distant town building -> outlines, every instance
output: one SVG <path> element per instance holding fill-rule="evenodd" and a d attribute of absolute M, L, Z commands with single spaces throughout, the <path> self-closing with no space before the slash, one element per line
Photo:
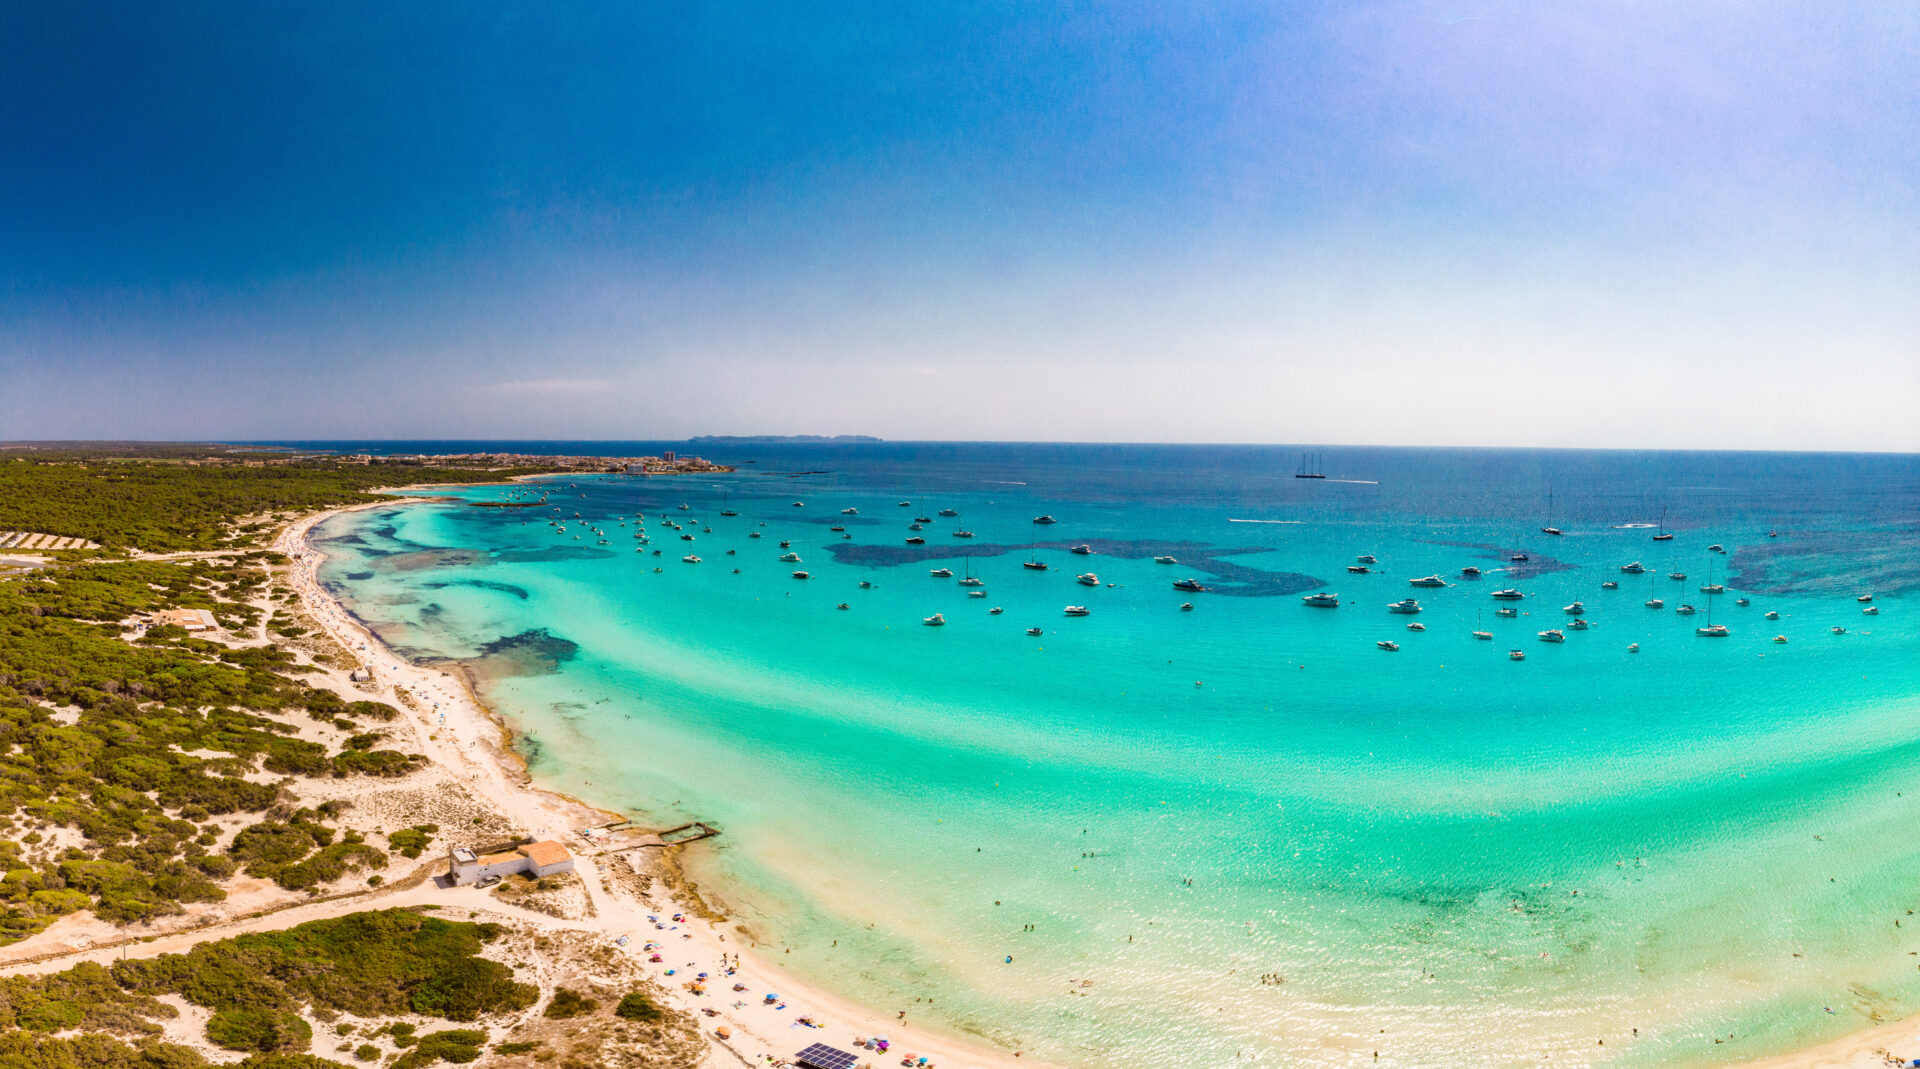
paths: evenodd
<path fill-rule="evenodd" d="M 450 880 L 456 885 L 469 885 L 488 878 L 527 873 L 537 878 L 573 871 L 574 863 L 570 854 L 562 844 L 549 840 L 520 846 L 511 851 L 481 855 L 468 848 L 456 847 L 450 851 Z"/>
<path fill-rule="evenodd" d="M 675 462 L 676 458 L 676 453 L 673 451 L 665 451 L 662 456 L 663 460 L 669 463 Z"/>

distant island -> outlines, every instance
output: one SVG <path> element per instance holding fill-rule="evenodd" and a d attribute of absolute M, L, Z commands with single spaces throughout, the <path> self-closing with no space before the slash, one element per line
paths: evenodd
<path fill-rule="evenodd" d="M 849 442 L 868 443 L 882 442 L 881 438 L 865 435 L 750 435 L 744 436 L 705 435 L 688 438 L 689 443 L 770 443 L 803 442 L 845 443 Z"/>

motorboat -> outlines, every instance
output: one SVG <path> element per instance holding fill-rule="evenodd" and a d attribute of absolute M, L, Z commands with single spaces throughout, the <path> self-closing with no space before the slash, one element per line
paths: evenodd
<path fill-rule="evenodd" d="M 1631 653 L 1638 653 L 1640 648 L 1638 643 L 1630 643 L 1627 649 Z"/>
<path fill-rule="evenodd" d="M 1050 515 L 1041 515 L 1033 519 L 1032 523 L 1043 525 L 1050 525 L 1058 522 Z"/>
<path fill-rule="evenodd" d="M 1409 586 L 1425 588 L 1439 588 L 1447 586 L 1447 583 L 1436 574 L 1425 577 L 1409 580 Z"/>
<path fill-rule="evenodd" d="M 1635 561 L 1620 567 L 1621 572 L 1627 574 L 1642 574 L 1647 570 L 1639 561 Z"/>
<path fill-rule="evenodd" d="M 945 517 L 953 517 L 958 515 L 957 511 L 951 508 L 946 508 L 939 511 L 938 515 Z"/>
<path fill-rule="evenodd" d="M 1305 596 L 1301 599 L 1304 605 L 1312 607 L 1338 607 L 1339 601 L 1337 594 L 1325 593 L 1313 593 Z"/>
<path fill-rule="evenodd" d="M 683 562 L 696 564 L 702 562 L 701 558 L 696 555 L 690 554 L 682 557 Z"/>
<path fill-rule="evenodd" d="M 1374 564 L 1378 563 L 1375 555 L 1369 554 L 1363 554 L 1356 558 L 1357 562 L 1363 564 Z"/>
<path fill-rule="evenodd" d="M 1190 602 L 1183 602 L 1180 607 L 1180 611 L 1193 611 L 1193 604 Z"/>
<path fill-rule="evenodd" d="M 1715 553 L 1724 554 L 1727 552 L 1721 544 L 1713 544 L 1708 547 L 1708 551 Z"/>
<path fill-rule="evenodd" d="M 1515 661 L 1521 661 L 1527 658 L 1524 651 L 1517 649 L 1509 650 L 1509 659 Z"/>
<path fill-rule="evenodd" d="M 1569 626 L 1571 630 L 1583 631 L 1590 629 L 1591 625 L 1585 618 L 1575 618 Z"/>
<path fill-rule="evenodd" d="M 1749 607 L 1751 603 L 1750 599 L 1746 597 L 1741 597 L 1736 600 L 1736 605 L 1742 607 Z"/>
<path fill-rule="evenodd" d="M 1495 610 L 1497 617 L 1506 618 L 1516 618 L 1519 614 L 1518 609 L 1511 607 L 1500 607 Z"/>
<path fill-rule="evenodd" d="M 977 589 L 968 591 L 968 597 L 973 598 L 979 598 L 983 599 L 987 596 L 987 592 L 983 589 Z"/>
<path fill-rule="evenodd" d="M 1514 588 L 1507 588 L 1491 592 L 1490 597 L 1496 600 L 1511 601 L 1523 600 L 1526 595 Z"/>
<path fill-rule="evenodd" d="M 910 507 L 912 502 L 903 500 L 896 503 L 900 507 Z"/>
<path fill-rule="evenodd" d="M 931 569 L 929 573 L 931 577 L 942 578 L 948 578 L 952 577 L 954 573 L 948 568 L 943 567 L 941 568 Z"/>
<path fill-rule="evenodd" d="M 1866 607 L 1862 610 L 1863 614 L 1871 616 L 1880 614 L 1878 606 L 1870 606 L 1872 605 Z"/>
<path fill-rule="evenodd" d="M 1764 618 L 1771 621 L 1780 619 L 1780 614 L 1776 611 L 1770 611 L 1765 614 Z"/>
<path fill-rule="evenodd" d="M 1169 556 L 1157 556 L 1153 558 L 1155 562 L 1159 564 L 1170 565 L 1178 563 L 1175 557 Z"/>
<path fill-rule="evenodd" d="M 1582 602 L 1576 601 L 1563 607 L 1563 611 L 1567 614 L 1576 616 L 1584 614 L 1586 611 Z"/>
<path fill-rule="evenodd" d="M 1093 587 L 1097 587 L 1100 582 L 1096 573 L 1084 573 L 1076 576 L 1076 581 L 1082 585 Z"/>
<path fill-rule="evenodd" d="M 1607 590 L 1615 590 L 1619 589 L 1619 585 L 1618 581 L 1610 580 L 1602 583 L 1602 589 Z"/>
<path fill-rule="evenodd" d="M 945 626 L 944 614 L 936 613 L 931 616 L 923 618 L 923 624 L 927 626 Z"/>
<path fill-rule="evenodd" d="M 1684 603 L 1675 609 L 1678 615 L 1694 615 L 1697 611 L 1693 606 Z"/>
<path fill-rule="evenodd" d="M 1559 629 L 1549 629 L 1537 633 L 1537 636 L 1540 641 L 1552 643 L 1563 643 L 1565 640 L 1565 634 Z"/>
<path fill-rule="evenodd" d="M 1482 570 L 1475 566 L 1468 565 L 1461 569 L 1461 576 L 1464 578 L 1476 578 L 1482 575 Z"/>
<path fill-rule="evenodd" d="M 1085 544 L 1073 547 L 1069 552 L 1080 555 L 1090 555 L 1094 552 L 1090 546 Z"/>
<path fill-rule="evenodd" d="M 1726 637 L 1730 635 L 1730 629 L 1724 624 L 1710 624 L 1696 629 L 1696 635 L 1700 637 Z"/>
<path fill-rule="evenodd" d="M 1414 622 L 1409 622 L 1406 626 L 1409 631 L 1426 631 L 1426 626 L 1422 623 L 1416 621 Z"/>
<path fill-rule="evenodd" d="M 1187 591 L 1204 591 L 1208 589 L 1197 580 L 1190 578 L 1185 578 L 1174 581 L 1173 586 L 1175 589 Z"/>
<path fill-rule="evenodd" d="M 1003 607 L 995 607 L 989 610 L 989 615 L 999 615 L 1005 612 Z"/>
<path fill-rule="evenodd" d="M 1068 605 L 1064 609 L 1064 615 L 1069 616 L 1085 616 L 1090 615 L 1090 610 L 1083 606 Z"/>
<path fill-rule="evenodd" d="M 1376 646 L 1381 649 L 1390 652 L 1398 651 L 1400 648 L 1398 644 L 1389 640 L 1376 641 Z"/>
<path fill-rule="evenodd" d="M 1370 573 L 1370 568 L 1363 565 L 1349 565 L 1346 570 L 1350 573 L 1357 574 L 1366 574 Z"/>
<path fill-rule="evenodd" d="M 842 533 L 846 531 L 845 525 L 834 525 L 830 527 L 830 531 L 836 533 Z"/>
<path fill-rule="evenodd" d="M 1421 612 L 1422 608 L 1416 599 L 1408 598 L 1388 605 L 1388 611 L 1394 613 L 1409 614 Z"/>
<path fill-rule="evenodd" d="M 909 530 L 918 531 L 923 529 L 923 524 L 917 522 L 909 524 Z"/>
<path fill-rule="evenodd" d="M 793 508 L 804 507 L 804 502 L 797 500 L 791 503 Z"/>
<path fill-rule="evenodd" d="M 1044 634 L 1043 629 L 1036 627 L 1031 627 L 1026 630 L 1027 634 L 1031 636 L 1038 636 Z"/>
<path fill-rule="evenodd" d="M 870 581 L 863 580 L 857 585 L 862 589 L 871 589 L 873 585 Z"/>
<path fill-rule="evenodd" d="M 762 533 L 758 531 L 753 531 L 749 533 L 749 538 L 754 539 L 759 539 L 763 537 Z"/>
<path fill-rule="evenodd" d="M 1830 628 L 1830 633 L 1838 635 L 1839 634 L 1847 634 L 1847 629 L 1842 626 L 1834 626 Z"/>
<path fill-rule="evenodd" d="M 1777 635 L 1771 640 L 1776 644 L 1786 644 L 1788 641 L 1787 637 L 1783 635 Z"/>
<path fill-rule="evenodd" d="M 790 552 L 780 556 L 779 560 L 783 562 L 795 563 L 801 561 L 801 557 L 796 552 Z"/>
<path fill-rule="evenodd" d="M 811 578 L 808 572 L 801 570 L 797 570 L 792 573 L 792 578 L 803 580 Z"/>
<path fill-rule="evenodd" d="M 1856 601 L 1862 603 L 1868 603 L 1874 601 L 1874 595 L 1870 594 L 1859 595 L 1856 599 Z"/>
<path fill-rule="evenodd" d="M 1494 637 L 1492 632 L 1476 630 L 1472 632 L 1472 636 L 1477 640 L 1490 640 Z"/>
<path fill-rule="evenodd" d="M 911 545 L 918 545 L 925 544 L 926 540 L 923 536 L 914 535 L 907 538 L 904 543 Z"/>
<path fill-rule="evenodd" d="M 724 517 L 734 517 L 739 514 L 734 510 L 728 509 L 724 509 L 718 514 Z"/>
<path fill-rule="evenodd" d="M 850 605 L 847 603 L 840 603 L 835 607 L 840 610 L 846 610 L 850 609 Z"/>
<path fill-rule="evenodd" d="M 790 548 L 792 544 L 791 540 L 783 540 L 779 542 L 779 547 L 783 549 Z"/>
<path fill-rule="evenodd" d="M 690 511 L 690 506 L 684 502 L 677 506 L 680 511 Z"/>

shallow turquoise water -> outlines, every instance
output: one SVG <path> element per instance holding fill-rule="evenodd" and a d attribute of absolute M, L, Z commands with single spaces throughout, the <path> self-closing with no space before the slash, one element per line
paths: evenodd
<path fill-rule="evenodd" d="M 1920 583 L 1920 467 L 1913 458 L 1344 451 L 1324 463 L 1355 482 L 1292 480 L 1296 455 L 1274 450 L 947 446 L 761 451 L 740 475 L 713 479 L 579 478 L 544 483 L 545 509 L 408 506 L 338 518 L 321 529 L 328 583 L 394 645 L 417 657 L 477 658 L 489 699 L 525 730 L 535 774 L 552 786 L 656 818 L 701 817 L 726 828 L 699 873 L 793 966 L 860 998 L 1062 1062 L 1086 1065 L 1383 1064 L 1686 1064 L 1758 1054 L 1907 1012 L 1920 994 L 1914 810 L 1920 803 L 1920 637 L 1903 596 Z M 1732 637 L 1699 639 L 1674 604 L 1701 604 L 1708 571 L 1754 604 L 1714 603 Z M 1595 626 L 1555 646 L 1534 640 L 1578 598 Z M 1530 593 L 1517 620 L 1496 619 L 1488 591 L 1513 584 Z M 983 577 L 986 600 L 927 572 L 941 566 Z M 1304 608 L 1300 591 L 1338 591 L 1339 610 Z M 472 499 L 529 499 L 532 489 L 457 490 Z M 904 545 L 912 517 L 927 515 L 925 551 Z M 1677 538 L 1655 544 L 1644 527 L 1664 513 Z M 1562 538 L 1541 535 L 1549 485 Z M 1427 607 L 1414 619 L 1384 611 L 1407 595 Z M 1170 582 L 1191 574 L 1216 590 L 1182 594 Z M 1359 553 L 1377 554 L 1375 575 L 1346 573 Z M 1872 589 L 1882 614 L 1865 618 L 1854 595 Z M 1433 572 L 1449 587 L 1412 590 L 1406 580 Z M 650 543 L 635 553 L 634 515 L 645 514 Z"/>

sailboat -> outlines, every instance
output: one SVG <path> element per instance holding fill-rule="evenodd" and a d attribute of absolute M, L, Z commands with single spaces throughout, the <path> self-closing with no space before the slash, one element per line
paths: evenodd
<path fill-rule="evenodd" d="M 1670 540 L 1674 537 L 1672 533 L 1666 531 L 1664 527 L 1664 519 L 1666 511 L 1665 507 L 1663 506 L 1656 532 L 1652 537 L 1653 541 L 1666 541 Z"/>
<path fill-rule="evenodd" d="M 1645 603 L 1645 608 L 1657 610 L 1664 608 L 1664 600 L 1659 598 L 1656 591 L 1657 577 L 1654 573 L 1649 573 L 1650 579 L 1649 599 Z"/>
<path fill-rule="evenodd" d="M 1552 525 L 1553 498 L 1553 490 L 1550 485 L 1549 492 L 1549 498 L 1547 506 L 1546 525 L 1541 528 L 1541 532 L 1550 535 L 1558 536 L 1563 535 L 1563 531 Z"/>
<path fill-rule="evenodd" d="M 1302 453 L 1299 467 L 1294 476 L 1295 478 L 1308 479 L 1325 479 L 1326 477 L 1317 459 L 1311 471 L 1307 463 L 1307 454 Z"/>
<path fill-rule="evenodd" d="M 1709 584 L 1701 589 L 1707 593 L 1707 624 L 1696 629 L 1696 635 L 1702 637 L 1727 637 L 1731 631 L 1725 625 L 1713 624 L 1712 615 L 1715 595 L 1722 589 L 1718 584 L 1711 583 L 1712 575 L 1712 562 L 1710 557 Z"/>

